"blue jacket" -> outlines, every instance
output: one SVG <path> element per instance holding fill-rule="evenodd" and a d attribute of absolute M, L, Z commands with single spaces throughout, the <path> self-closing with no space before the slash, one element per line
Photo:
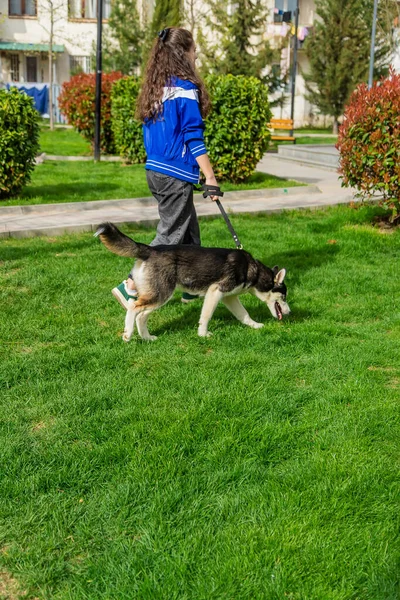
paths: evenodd
<path fill-rule="evenodd" d="M 143 126 L 144 143 L 147 155 L 146 169 L 166 174 L 175 178 L 193 183 L 199 183 L 199 167 L 196 161 L 196 157 L 207 153 L 203 138 L 204 124 L 200 111 L 198 99 L 198 91 L 195 85 L 190 81 L 174 78 L 170 85 L 165 87 L 162 100 L 163 110 L 160 117 L 155 121 L 148 119 Z"/>

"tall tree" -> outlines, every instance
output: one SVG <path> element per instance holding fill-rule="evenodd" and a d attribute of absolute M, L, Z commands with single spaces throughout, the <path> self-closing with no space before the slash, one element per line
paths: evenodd
<path fill-rule="evenodd" d="M 334 120 L 333 131 L 338 132 L 338 119 L 343 113 L 345 105 L 357 84 L 366 80 L 368 74 L 373 0 L 316 0 L 316 9 L 318 17 L 315 22 L 313 33 L 306 39 L 305 50 L 310 64 L 308 73 L 303 74 L 305 80 L 308 100 L 318 108 L 322 114 L 333 116 Z M 387 66 L 390 54 L 390 45 L 384 35 L 377 35 L 375 62 L 377 72 L 383 72 Z"/>
<path fill-rule="evenodd" d="M 150 33 L 153 38 L 156 36 L 158 31 L 166 27 L 173 26 L 180 26 L 183 12 L 183 0 L 156 0 L 154 8 L 153 16 L 150 27 Z"/>
<path fill-rule="evenodd" d="M 44 0 L 41 7 L 41 18 L 39 22 L 46 35 L 46 40 L 48 44 L 48 69 L 49 91 L 49 119 L 50 129 L 54 130 L 54 109 L 53 86 L 54 82 L 53 71 L 55 58 L 53 50 L 55 43 L 60 41 L 65 41 L 72 42 L 65 33 L 65 24 L 67 21 L 67 14 L 64 0 Z M 75 43 L 79 48 L 79 43 Z"/>
<path fill-rule="evenodd" d="M 145 24 L 139 15 L 136 0 L 118 0 L 113 2 L 110 17 L 108 21 L 108 31 L 104 37 L 103 48 L 103 65 L 105 71 L 120 71 L 125 74 L 131 74 L 139 70 L 142 63 L 143 42 L 145 37 Z"/>
<path fill-rule="evenodd" d="M 272 71 L 272 64 L 280 60 L 280 48 L 272 48 L 268 40 L 263 39 L 267 20 L 265 1 L 261 0 L 238 0 L 228 5 L 217 0 L 205 0 L 210 10 L 205 17 L 205 22 L 215 42 L 210 42 L 210 36 L 205 36 L 199 28 L 197 36 L 202 54 L 202 67 L 205 71 L 220 74 L 226 74 L 255 76 L 269 85 L 271 91 L 277 87 L 279 80 Z"/>
<path fill-rule="evenodd" d="M 204 48 L 206 57 L 208 61 L 208 68 L 216 73 L 237 75 L 242 74 L 260 76 L 262 70 L 265 65 L 265 58 L 269 57 L 270 50 L 269 45 L 259 41 L 254 43 L 254 37 L 259 38 L 264 24 L 264 9 L 261 0 L 240 0 L 234 4 L 221 3 L 215 0 L 206 0 L 211 10 L 206 18 L 207 25 L 212 32 L 213 37 L 218 43 L 210 43 Z M 205 46 L 205 39 L 201 37 L 201 43 Z"/>
<path fill-rule="evenodd" d="M 183 10 L 183 0 L 155 0 L 153 15 L 151 20 L 146 28 L 144 39 L 142 57 L 142 64 L 144 65 L 147 61 L 151 47 L 158 32 L 159 31 L 166 27 L 179 26 L 182 24 Z"/>

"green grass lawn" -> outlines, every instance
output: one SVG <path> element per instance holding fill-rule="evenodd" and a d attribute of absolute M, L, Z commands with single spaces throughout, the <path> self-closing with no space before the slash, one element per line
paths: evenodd
<path fill-rule="evenodd" d="M 325 134 L 332 135 L 332 127 L 313 127 L 306 126 L 302 127 L 296 128 L 295 133 L 298 134 L 308 134 L 310 133 L 315 134 Z"/>
<path fill-rule="evenodd" d="M 40 133 L 40 151 L 50 155 L 71 156 L 87 156 L 93 154 L 90 144 L 78 133 L 74 130 L 69 128 L 57 127 L 52 131 L 47 126 L 41 126 Z"/>
<path fill-rule="evenodd" d="M 211 323 L 212 339 L 197 338 L 200 301 L 184 307 L 177 297 L 149 318 L 149 330 L 160 337 L 155 343 L 121 341 L 124 313 L 109 292 L 129 271 L 130 260 L 114 256 L 89 234 L 22 240 L 0 240 L 0 378 L 1 393 L 0 570 L 5 598 L 17 586 L 31 598 L 55 600 L 148 599 L 394 600 L 399 598 L 399 461 L 400 315 L 398 301 L 399 230 L 386 236 L 368 224 L 379 209 L 338 207 L 322 211 L 263 216 L 233 216 L 233 223 L 247 249 L 270 266 L 286 267 L 290 316 L 281 323 L 272 319 L 267 308 L 250 295 L 242 300 L 253 318 L 266 324 L 258 331 L 243 327 L 220 305 Z M 201 222 L 204 245 L 232 246 L 232 240 L 221 218 Z M 130 231 L 139 241 L 150 242 L 155 231 L 140 229 Z"/>
<path fill-rule="evenodd" d="M 296 138 L 296 145 L 332 145 L 336 144 L 337 140 L 337 136 L 327 135 L 323 137 L 312 137 L 307 135 L 303 135 L 299 136 L 297 132 L 295 132 Z M 276 152 L 279 145 L 293 145 L 293 142 L 287 141 L 274 140 L 270 142 L 269 151 Z M 282 132 L 282 135 L 285 135 L 285 132 Z"/>
<path fill-rule="evenodd" d="M 39 204 L 86 201 L 133 198 L 151 196 L 147 183 L 144 165 L 134 165 L 126 166 L 122 163 L 102 162 L 76 162 L 50 161 L 36 166 L 30 183 L 19 196 L 5 201 L 0 201 L 0 206 L 6 206 L 26 204 Z M 257 172 L 250 177 L 246 183 L 236 185 L 228 183 L 222 185 L 224 191 L 251 189 L 289 187 L 301 185 L 297 182 L 279 178 L 262 172 Z"/>
<path fill-rule="evenodd" d="M 300 136 L 296 138 L 296 144 L 305 145 L 334 145 L 337 140 L 337 136 L 316 137 L 306 136 Z"/>
<path fill-rule="evenodd" d="M 307 135 L 297 136 L 296 131 L 296 145 L 332 145 L 336 144 L 337 140 L 337 136 L 312 137 Z M 276 150 L 278 145 L 293 145 L 293 142 L 287 141 L 273 140 L 270 144 L 269 150 Z M 281 135 L 286 135 L 283 131 Z"/>

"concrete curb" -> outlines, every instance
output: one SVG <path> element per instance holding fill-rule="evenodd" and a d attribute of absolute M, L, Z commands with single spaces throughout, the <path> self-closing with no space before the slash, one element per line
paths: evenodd
<path fill-rule="evenodd" d="M 288 146 L 282 145 L 278 146 L 278 155 L 279 159 L 292 162 L 303 165 L 308 165 L 315 168 L 319 168 L 333 171 L 337 171 L 339 166 L 339 153 L 332 144 L 321 144 L 319 145 L 308 145 Z"/>
<path fill-rule="evenodd" d="M 147 207 L 146 214 L 138 214 L 130 216 L 127 212 L 121 210 L 111 216 L 97 215 L 97 210 L 90 213 L 92 217 L 85 223 L 79 221 L 78 217 L 79 213 L 69 223 L 61 224 L 61 218 L 49 225 L 37 223 L 37 226 L 12 230 L 7 231 L 0 223 L 0 238 L 24 238 L 40 236 L 57 236 L 70 233 L 94 232 L 101 221 L 109 220 L 120 226 L 157 226 L 159 219 L 156 215 L 153 207 Z M 268 206 L 262 199 L 256 200 L 252 203 L 235 201 L 225 204 L 228 213 L 233 215 L 244 214 L 269 214 L 301 209 L 306 210 L 317 210 L 335 204 L 348 204 L 354 200 L 350 194 L 338 200 L 330 198 L 314 200 L 315 195 L 310 198 L 306 195 L 303 199 L 297 201 L 290 206 L 282 196 L 282 200 L 277 199 Z M 210 202 L 205 201 L 198 203 L 197 212 L 200 220 L 221 217 L 220 212 L 214 204 L 210 206 Z"/>
<path fill-rule="evenodd" d="M 295 163 L 295 165 L 312 167 L 332 172 L 338 172 L 338 166 L 336 167 L 330 166 L 325 164 L 321 162 L 306 160 L 308 159 L 293 158 L 285 157 L 278 154 L 279 159 L 287 163 Z"/>
<path fill-rule="evenodd" d="M 147 197 L 128 199 L 94 201 L 31 205 L 18 205 L 6 207 L 0 207 L 0 217 L 24 215 L 44 213 L 49 214 L 56 214 L 64 212 L 74 212 L 90 210 L 95 210 L 112 207 L 130 208 L 144 206 L 157 206 L 156 200 L 151 196 Z M 289 196 L 307 193 L 322 193 L 317 185 L 300 185 L 295 187 L 248 190 L 241 191 L 227 192 L 224 195 L 223 201 L 246 200 L 275 197 L 280 196 Z M 194 199 L 196 204 L 203 200 L 202 194 L 195 194 Z"/>

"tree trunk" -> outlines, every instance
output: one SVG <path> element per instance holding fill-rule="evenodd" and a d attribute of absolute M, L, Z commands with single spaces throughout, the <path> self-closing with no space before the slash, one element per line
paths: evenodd
<path fill-rule="evenodd" d="M 53 29 L 54 21 L 53 6 L 50 2 L 50 33 L 49 56 L 49 104 L 50 126 L 50 130 L 54 130 L 54 122 L 53 99 L 53 55 L 52 51 L 53 41 Z"/>
<path fill-rule="evenodd" d="M 339 124 L 337 119 L 335 116 L 333 124 L 333 128 L 332 132 L 334 135 L 338 135 Z"/>

